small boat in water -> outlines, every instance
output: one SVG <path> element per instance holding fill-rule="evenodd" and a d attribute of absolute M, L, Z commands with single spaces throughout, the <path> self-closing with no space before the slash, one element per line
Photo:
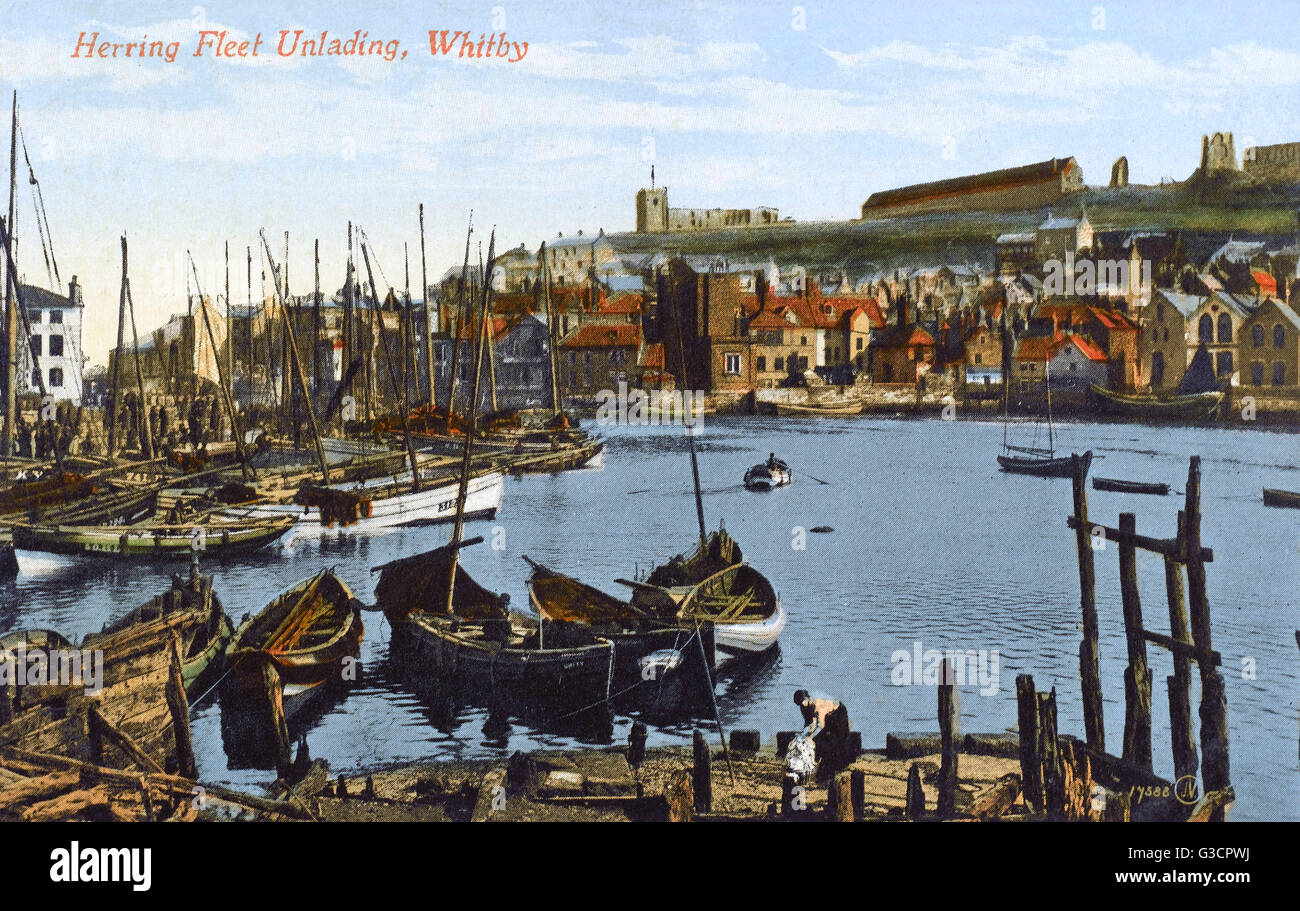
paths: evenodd
<path fill-rule="evenodd" d="M 1055 457 L 1049 450 L 1033 450 L 1009 446 L 1007 451 L 1024 453 L 1024 455 L 1016 455 L 1004 454 L 996 457 L 1002 471 L 1041 477 L 1068 478 L 1072 476 L 1072 457 Z M 1087 450 L 1080 456 L 1085 477 L 1089 469 L 1093 457 L 1092 450 Z"/>
<path fill-rule="evenodd" d="M 1263 488 L 1263 501 L 1265 505 L 1289 508 L 1300 508 L 1300 493 L 1279 489 Z"/>
<path fill-rule="evenodd" d="M 403 668 L 405 676 L 422 695 L 460 700 L 498 712 L 514 713 L 545 725 L 608 729 L 611 713 L 610 697 L 614 671 L 614 644 L 581 624 L 534 619 L 509 610 L 509 595 L 491 593 L 457 565 L 452 586 L 452 556 L 469 540 L 384 564 L 375 592 L 376 602 L 393 627 L 393 655 Z M 447 611 L 448 586 L 452 587 L 451 612 Z"/>
<path fill-rule="evenodd" d="M 743 480 L 744 485 L 747 489 L 755 491 L 767 491 L 776 487 L 789 485 L 792 480 L 792 474 L 788 465 L 783 460 L 777 459 L 772 453 L 767 461 L 751 467 L 745 474 Z"/>
<path fill-rule="evenodd" d="M 330 689 L 327 684 L 344 680 L 343 660 L 358 657 L 363 630 L 361 605 L 345 582 L 331 570 L 325 570 L 282 593 L 256 615 L 242 621 L 229 644 L 222 693 L 224 699 L 266 707 L 268 677 L 278 678 L 282 686 L 281 699 L 283 717 L 288 720 Z"/>
<path fill-rule="evenodd" d="M 1110 478 L 1094 477 L 1092 483 L 1095 490 L 1125 493 L 1159 495 L 1165 495 L 1169 493 L 1170 487 L 1167 483 L 1130 481 Z"/>
<path fill-rule="evenodd" d="M 798 404 L 777 402 L 772 404 L 779 416 L 813 417 L 832 417 L 853 416 L 861 414 L 865 408 L 865 401 L 860 400 L 844 402 L 820 404 L 816 403 Z"/>

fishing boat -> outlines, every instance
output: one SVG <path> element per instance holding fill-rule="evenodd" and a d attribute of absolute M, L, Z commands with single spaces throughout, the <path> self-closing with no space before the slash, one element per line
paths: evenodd
<path fill-rule="evenodd" d="M 381 533 L 398 528 L 430 525 L 454 521 L 456 511 L 457 481 L 429 481 L 418 491 L 413 489 L 410 472 L 391 477 L 383 477 L 342 484 L 322 485 L 303 485 L 289 502 L 262 501 L 229 507 L 220 512 L 223 517 L 234 520 L 290 520 L 293 530 L 286 543 L 306 538 L 328 535 Z M 503 475 L 499 472 L 485 472 L 470 479 L 465 507 L 465 518 L 492 518 L 500 507 L 504 496 Z"/>
<path fill-rule="evenodd" d="M 100 632 L 88 635 L 83 642 L 83 647 L 93 647 L 96 643 L 127 633 L 144 637 L 155 636 L 165 638 L 174 633 L 178 636 L 182 678 L 187 694 L 191 697 L 198 695 L 201 688 L 207 685 L 220 667 L 227 647 L 233 635 L 233 628 L 213 590 L 213 577 L 200 575 L 195 570 L 183 586 L 175 586 L 162 596 L 158 596 L 104 626 Z"/>
<path fill-rule="evenodd" d="M 1211 391 L 1193 394 L 1161 396 L 1149 394 L 1124 394 L 1109 390 L 1096 384 L 1089 384 L 1095 407 L 1100 413 L 1137 420 L 1153 422 L 1171 421 L 1184 422 L 1203 422 L 1217 419 L 1226 397 L 1223 391 Z"/>
<path fill-rule="evenodd" d="M 859 400 L 839 403 L 827 403 L 823 404 L 813 403 L 800 404 L 779 402 L 773 403 L 776 413 L 781 416 L 808 417 L 834 417 L 853 416 L 861 414 L 865 408 L 865 401 Z"/>
<path fill-rule="evenodd" d="M 1149 482 L 1140 482 L 1108 478 L 1094 477 L 1092 483 L 1094 489 L 1105 491 L 1138 494 L 1165 495 L 1169 493 L 1170 487 L 1167 483 Z"/>
<path fill-rule="evenodd" d="M 615 704 L 658 716 L 705 704 L 712 685 L 715 658 L 714 631 L 711 623 L 691 624 L 678 619 L 678 605 L 669 598 L 643 598 L 638 607 L 524 557 L 533 569 L 528 584 L 531 605 L 544 620 L 581 624 L 613 643 Z"/>
<path fill-rule="evenodd" d="M 791 471 L 788 464 L 772 455 L 767 461 L 754 466 L 747 470 L 743 479 L 744 486 L 748 489 L 754 491 L 768 491 L 777 487 L 789 485 L 792 479 Z"/>
<path fill-rule="evenodd" d="M 22 574 L 36 573 L 66 565 L 69 560 L 102 559 L 141 561 L 161 561 L 189 559 L 196 550 L 202 552 L 206 559 L 225 559 L 244 556 L 268 547 L 285 537 L 294 525 L 292 517 L 280 516 L 239 520 L 210 515 L 188 523 L 172 524 L 151 520 L 134 524 L 89 526 L 11 523 L 15 554 Z"/>
<path fill-rule="evenodd" d="M 452 555 L 474 539 L 384 564 L 375 591 L 377 604 L 393 628 L 393 653 L 405 676 L 420 693 L 485 706 L 494 711 L 513 713 L 545 725 L 581 728 L 607 728 L 610 720 L 615 644 L 581 624 L 533 618 L 509 610 L 509 595 L 491 593 L 459 566 L 453 568 Z M 449 587 L 452 591 L 451 611 L 446 610 Z"/>
<path fill-rule="evenodd" d="M 1051 391 L 1050 360 L 1046 364 L 1045 382 L 1047 410 L 1046 419 L 1048 439 L 1048 447 L 1022 446 L 1011 445 L 1008 440 L 1009 410 L 1009 384 L 1004 383 L 1004 429 L 1003 452 L 996 457 L 1002 471 L 1039 477 L 1065 478 L 1073 475 L 1073 456 L 1057 457 L 1055 453 Z M 1092 450 L 1087 450 L 1080 457 L 1084 475 L 1088 472 L 1093 457 Z"/>
<path fill-rule="evenodd" d="M 632 607 L 650 613 L 663 615 L 665 599 L 673 605 L 673 615 L 679 624 L 689 627 L 707 624 L 713 627 L 717 664 L 736 657 L 762 653 L 776 646 L 787 621 L 786 613 L 770 581 L 745 562 L 739 546 L 722 527 L 700 542 L 689 557 L 678 556 L 654 569 L 643 582 L 616 580 L 633 588 Z"/>
<path fill-rule="evenodd" d="M 1289 508 L 1300 508 L 1300 493 L 1279 489 L 1263 488 L 1263 501 L 1265 505 Z"/>
<path fill-rule="evenodd" d="M 363 630 L 361 605 L 345 582 L 331 570 L 325 570 L 280 594 L 258 614 L 244 620 L 235 632 L 228 649 L 222 696 L 239 704 L 254 704 L 265 709 L 268 696 L 274 701 L 277 694 L 268 694 L 268 680 L 277 681 L 282 690 L 278 695 L 284 719 L 289 720 L 331 689 L 328 684 L 344 681 L 345 659 L 358 657 Z"/>

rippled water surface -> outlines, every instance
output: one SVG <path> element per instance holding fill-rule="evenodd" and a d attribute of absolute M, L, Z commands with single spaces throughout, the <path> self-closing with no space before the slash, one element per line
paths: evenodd
<path fill-rule="evenodd" d="M 1003 474 L 994 462 L 1003 434 L 999 423 L 850 419 L 710 419 L 699 441 L 704 507 L 710 527 L 723 519 L 751 562 L 771 578 L 790 616 L 777 655 L 718 681 L 718 705 L 725 728 L 757 728 L 768 738 L 799 723 L 790 694 L 801 686 L 840 696 L 868 746 L 881 746 L 887 731 L 937 730 L 934 688 L 890 685 L 895 650 L 958 648 L 997 651 L 997 692 L 963 687 L 960 702 L 964 731 L 1003 731 L 1016 723 L 1015 674 L 1032 672 L 1039 690 L 1057 687 L 1061 731 L 1083 735 L 1077 663 L 1080 617 L 1069 482 Z M 1262 486 L 1300 490 L 1299 437 L 1277 433 L 1064 424 L 1057 447 L 1095 450 L 1095 475 L 1168 482 L 1181 494 L 1190 454 L 1203 456 L 1204 540 L 1216 557 L 1207 570 L 1215 649 L 1222 653 L 1227 692 L 1236 819 L 1300 819 L 1297 773 L 1297 698 L 1300 662 L 1293 631 L 1300 625 L 1300 511 L 1263 507 Z M 470 523 L 470 531 L 505 545 L 469 548 L 462 562 L 479 582 L 527 605 L 525 555 L 621 595 L 613 581 L 690 548 L 696 532 L 688 459 L 680 428 L 611 428 L 602 469 L 507 480 L 504 506 L 494 521 Z M 387 663 L 389 629 L 380 614 L 367 612 L 361 684 L 309 721 L 310 751 L 343 771 L 423 758 L 482 756 L 573 741 L 514 723 L 504 739 L 484 736 L 484 712 L 465 709 L 450 726 L 434 727 L 431 711 L 394 680 Z M 76 638 L 165 588 L 165 576 L 156 568 L 103 563 L 0 585 L 0 630 L 47 626 Z M 299 542 L 289 551 L 240 565 L 214 567 L 217 593 L 235 622 L 299 579 L 332 565 L 368 602 L 376 579 L 370 567 L 444 543 L 448 529 L 439 526 L 331 543 Z M 1125 645 L 1114 546 L 1096 556 L 1107 744 L 1118 753 L 1122 736 Z M 214 694 L 194 706 L 194 733 L 202 779 L 245 786 L 267 782 L 268 772 L 230 768 L 221 743 L 220 706 Z M 1089 490 L 1092 517 L 1112 525 L 1121 510 L 1137 512 L 1138 532 L 1171 537 L 1182 497 L 1128 496 Z M 1172 775 L 1164 678 L 1173 671 L 1169 654 L 1151 646 L 1156 771 Z M 1138 555 L 1145 621 L 1155 631 L 1169 630 L 1161 557 Z M 789 461 L 794 485 L 766 494 L 747 493 L 739 483 L 745 469 L 771 452 Z M 692 724 L 652 729 L 652 742 L 687 741 Z M 826 525 L 834 532 L 807 535 L 800 551 L 798 530 Z M 630 719 L 618 718 L 614 737 L 624 738 Z"/>

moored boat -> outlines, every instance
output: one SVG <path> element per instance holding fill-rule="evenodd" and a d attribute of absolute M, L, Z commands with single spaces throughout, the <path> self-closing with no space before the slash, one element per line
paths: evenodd
<path fill-rule="evenodd" d="M 749 490 L 758 491 L 767 491 L 777 487 L 789 485 L 792 480 L 792 473 L 787 463 L 770 454 L 768 461 L 756 465 L 747 470 L 743 479 L 744 486 Z"/>
<path fill-rule="evenodd" d="M 1265 505 L 1290 508 L 1300 508 L 1300 493 L 1279 489 L 1263 488 L 1263 501 Z"/>
<path fill-rule="evenodd" d="M 1167 483 L 1151 482 L 1140 482 L 1108 478 L 1094 477 L 1092 483 L 1094 489 L 1105 491 L 1137 494 L 1168 495 L 1170 488 Z"/>
<path fill-rule="evenodd" d="M 1073 466 L 1072 457 L 1055 457 L 1048 454 L 1020 455 L 998 455 L 997 460 L 1002 470 L 1007 472 L 1042 477 L 1066 478 L 1072 476 Z M 1087 450 L 1080 456 L 1085 476 L 1090 466 L 1093 456 L 1092 450 Z M 1012 450 L 1026 452 L 1024 449 L 1018 450 L 1014 447 L 1007 447 Z"/>
<path fill-rule="evenodd" d="M 1138 420 L 1157 422 L 1162 421 L 1209 421 L 1217 418 L 1225 400 L 1225 393 L 1221 391 L 1210 391 L 1192 394 L 1161 396 L 1149 394 L 1126 394 L 1116 392 L 1095 384 L 1089 384 L 1095 406 L 1101 413 Z"/>
<path fill-rule="evenodd" d="M 772 403 L 779 416 L 811 417 L 832 417 L 853 416 L 861 414 L 865 408 L 865 401 L 856 401 L 800 404 L 779 402 Z"/>

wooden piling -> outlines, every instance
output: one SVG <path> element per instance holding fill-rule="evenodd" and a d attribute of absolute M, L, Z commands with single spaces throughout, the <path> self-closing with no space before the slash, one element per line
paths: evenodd
<path fill-rule="evenodd" d="M 1191 456 L 1185 498 L 1185 533 L 1187 581 L 1192 637 L 1198 651 L 1208 655 L 1212 650 L 1209 605 L 1204 564 L 1201 549 L 1201 489 L 1200 456 Z M 1205 660 L 1198 660 L 1202 695 L 1200 707 L 1203 794 L 1230 788 L 1230 779 L 1226 701 L 1222 678 L 1213 664 Z M 1223 820 L 1223 807 L 1218 807 L 1210 817 L 1215 821 Z"/>
<path fill-rule="evenodd" d="M 828 792 L 827 817 L 830 821 L 841 822 L 854 822 L 855 818 L 852 796 L 852 774 L 846 770 L 836 773 L 829 785 Z"/>
<path fill-rule="evenodd" d="M 1040 736 L 1039 743 L 1039 754 L 1042 769 L 1044 802 L 1048 820 L 1064 820 L 1066 799 L 1064 770 L 1058 738 L 1056 692 L 1054 687 L 1051 692 L 1037 694 Z"/>
<path fill-rule="evenodd" d="M 262 681 L 265 693 L 267 734 L 270 739 L 270 743 L 277 772 L 283 776 L 290 766 L 290 746 L 286 720 L 283 707 L 283 686 L 278 670 L 272 661 L 262 661 Z"/>
<path fill-rule="evenodd" d="M 941 764 L 938 781 L 937 813 L 941 819 L 948 819 L 955 815 L 956 788 L 958 777 L 957 767 L 955 670 L 951 659 L 944 659 L 941 682 L 938 688 L 938 711 L 941 742 Z"/>
<path fill-rule="evenodd" d="M 1020 759 L 1024 798 L 1027 807 L 1032 812 L 1044 812 L 1042 765 L 1039 756 L 1039 717 L 1037 696 L 1032 675 L 1022 674 L 1016 677 Z"/>
<path fill-rule="evenodd" d="M 694 793 L 694 804 L 696 812 L 707 813 L 712 811 L 711 756 L 703 732 L 696 728 L 693 733 L 693 770 L 692 781 Z"/>
<path fill-rule="evenodd" d="M 673 777 L 665 790 L 665 801 L 667 805 L 667 822 L 691 822 L 694 814 L 694 800 L 692 782 L 692 773 L 685 769 L 681 769 Z"/>
<path fill-rule="evenodd" d="M 173 630 L 170 640 L 169 676 L 166 684 L 165 697 L 171 716 L 174 737 L 178 771 L 181 776 L 192 779 L 197 776 L 196 763 L 189 724 L 188 703 L 182 676 L 179 638 Z"/>
<path fill-rule="evenodd" d="M 858 821 L 866 818 L 865 786 L 865 772 L 859 769 L 850 769 L 851 779 L 851 794 L 854 816 Z"/>
<path fill-rule="evenodd" d="M 1198 759 L 1192 725 L 1190 693 L 1190 660 L 1184 655 L 1173 652 L 1174 674 L 1167 679 L 1173 761 L 1176 779 L 1197 775 Z M 1171 638 L 1189 645 L 1193 645 L 1184 594 L 1183 573 L 1181 564 L 1167 556 L 1164 561 L 1166 588 L 1169 611 Z M 1180 511 L 1178 518 L 1178 540 L 1185 540 L 1185 513 Z"/>
<path fill-rule="evenodd" d="M 913 820 L 918 820 L 924 816 L 925 810 L 925 799 L 920 770 L 917 764 L 913 763 L 909 769 L 904 810 L 906 817 Z"/>
<path fill-rule="evenodd" d="M 1151 676 L 1147 660 L 1146 642 L 1143 636 L 1143 626 L 1136 563 L 1136 548 L 1130 539 L 1119 543 L 1119 572 L 1128 656 L 1128 666 L 1124 674 L 1126 701 L 1123 758 L 1136 763 L 1150 771 L 1153 767 L 1151 740 Z M 1128 537 L 1136 534 L 1136 518 L 1134 513 L 1121 513 L 1119 517 L 1119 530 Z"/>
<path fill-rule="evenodd" d="M 1080 598 L 1083 632 L 1079 653 L 1080 671 L 1086 739 L 1090 746 L 1101 751 L 1105 750 L 1103 706 L 1099 666 L 1098 620 L 1095 599 L 1095 570 L 1086 494 L 1086 469 L 1077 453 L 1072 455 L 1072 480 L 1074 512 L 1078 520 L 1075 529 L 1080 581 Z"/>

